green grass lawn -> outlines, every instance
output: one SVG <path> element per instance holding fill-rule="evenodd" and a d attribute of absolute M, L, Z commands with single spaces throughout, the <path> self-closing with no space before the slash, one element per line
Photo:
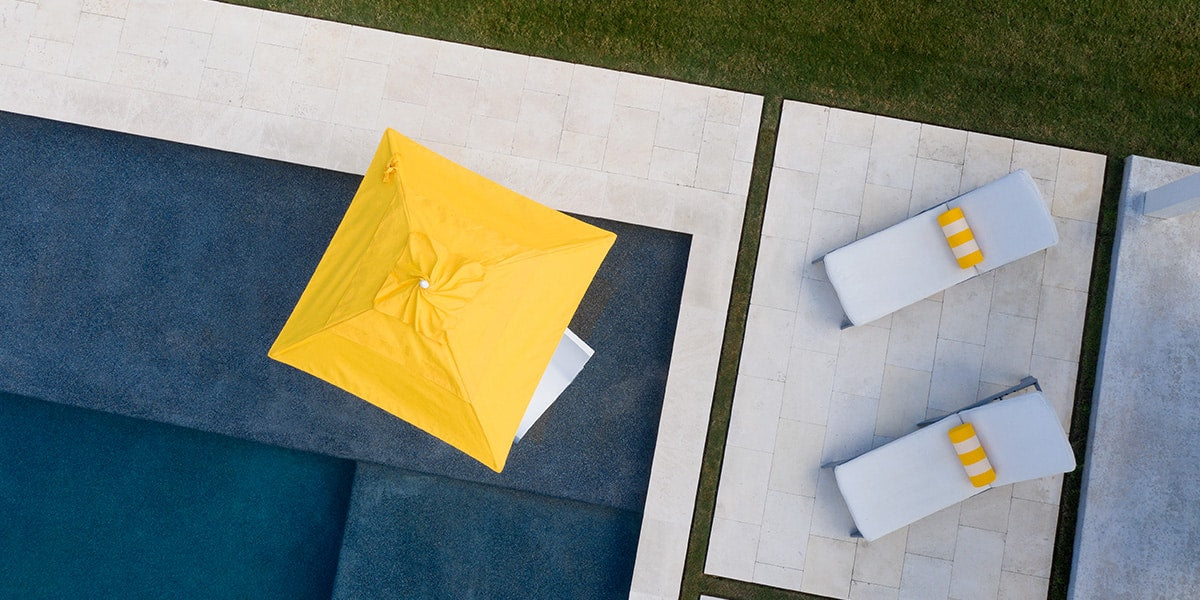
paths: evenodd
<path fill-rule="evenodd" d="M 782 100 L 791 99 L 1100 153 L 1109 157 L 1100 213 L 1071 436 L 1081 466 L 1104 311 L 1123 159 L 1131 154 L 1200 165 L 1200 4 L 1194 0 L 1042 0 L 985 5 L 927 0 L 868 0 L 849 2 L 694 0 L 688 2 L 543 0 L 437 0 L 409 3 L 381 0 L 226 0 L 267 9 L 764 95 L 765 101 L 694 519 L 683 583 L 684 598 L 704 593 L 741 598 L 809 598 L 805 595 L 702 574 L 750 293 Z M 1050 585 L 1050 598 L 1066 597 L 1080 481 L 1078 470 L 1066 478 Z"/>

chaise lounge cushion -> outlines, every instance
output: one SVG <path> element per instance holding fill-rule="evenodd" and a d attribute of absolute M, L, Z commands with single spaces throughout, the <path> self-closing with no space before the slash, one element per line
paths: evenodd
<path fill-rule="evenodd" d="M 960 207 L 967 216 L 974 236 L 983 253 L 983 261 L 975 266 L 979 274 L 984 273 L 1058 243 L 1056 227 L 1044 200 L 1032 178 L 1025 170 L 1019 170 L 956 198 L 947 203 L 950 208 Z"/>

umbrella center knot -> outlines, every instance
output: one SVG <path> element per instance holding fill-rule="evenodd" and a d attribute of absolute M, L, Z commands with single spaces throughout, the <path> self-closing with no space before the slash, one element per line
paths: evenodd
<path fill-rule="evenodd" d="M 411 232 L 403 252 L 389 273 L 375 296 L 374 303 L 376 310 L 394 317 L 411 326 L 424 336 L 444 342 L 446 332 L 458 323 L 458 313 L 474 299 L 484 282 L 485 270 L 480 263 L 454 253 L 438 242 L 419 232 Z"/>

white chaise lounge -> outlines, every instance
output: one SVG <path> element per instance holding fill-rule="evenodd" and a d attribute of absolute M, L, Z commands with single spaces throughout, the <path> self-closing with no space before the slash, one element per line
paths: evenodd
<path fill-rule="evenodd" d="M 1072 471 L 1076 465 L 1073 451 L 1054 411 L 1039 390 L 1004 399 L 989 398 L 985 404 L 973 406 L 936 421 L 912 433 L 834 467 L 835 480 L 849 510 L 858 534 L 869 542 L 991 488 Z M 971 423 L 995 473 L 995 481 L 984 487 L 973 487 L 947 434 L 950 429 L 965 422 Z M 1033 378 L 1026 378 L 1014 391 L 1037 384 Z"/>
<path fill-rule="evenodd" d="M 1043 198 L 1029 174 L 1020 170 L 923 212 L 889 228 L 828 253 L 822 257 L 828 277 L 837 294 L 847 318 L 843 326 L 860 325 L 875 320 L 961 282 L 1051 246 L 1058 241 L 1057 229 Z M 959 266 L 937 221 L 939 215 L 953 208 L 962 208 L 983 256 L 982 263 L 964 269 Z"/>

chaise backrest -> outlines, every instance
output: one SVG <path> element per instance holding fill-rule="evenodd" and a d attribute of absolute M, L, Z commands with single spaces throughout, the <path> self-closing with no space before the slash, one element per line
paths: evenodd
<path fill-rule="evenodd" d="M 981 274 L 1058 243 L 1058 236 L 1054 222 L 1044 199 L 1030 175 L 1025 170 L 1019 170 L 951 200 L 947 206 L 961 208 L 983 253 L 983 261 L 975 267 Z"/>

